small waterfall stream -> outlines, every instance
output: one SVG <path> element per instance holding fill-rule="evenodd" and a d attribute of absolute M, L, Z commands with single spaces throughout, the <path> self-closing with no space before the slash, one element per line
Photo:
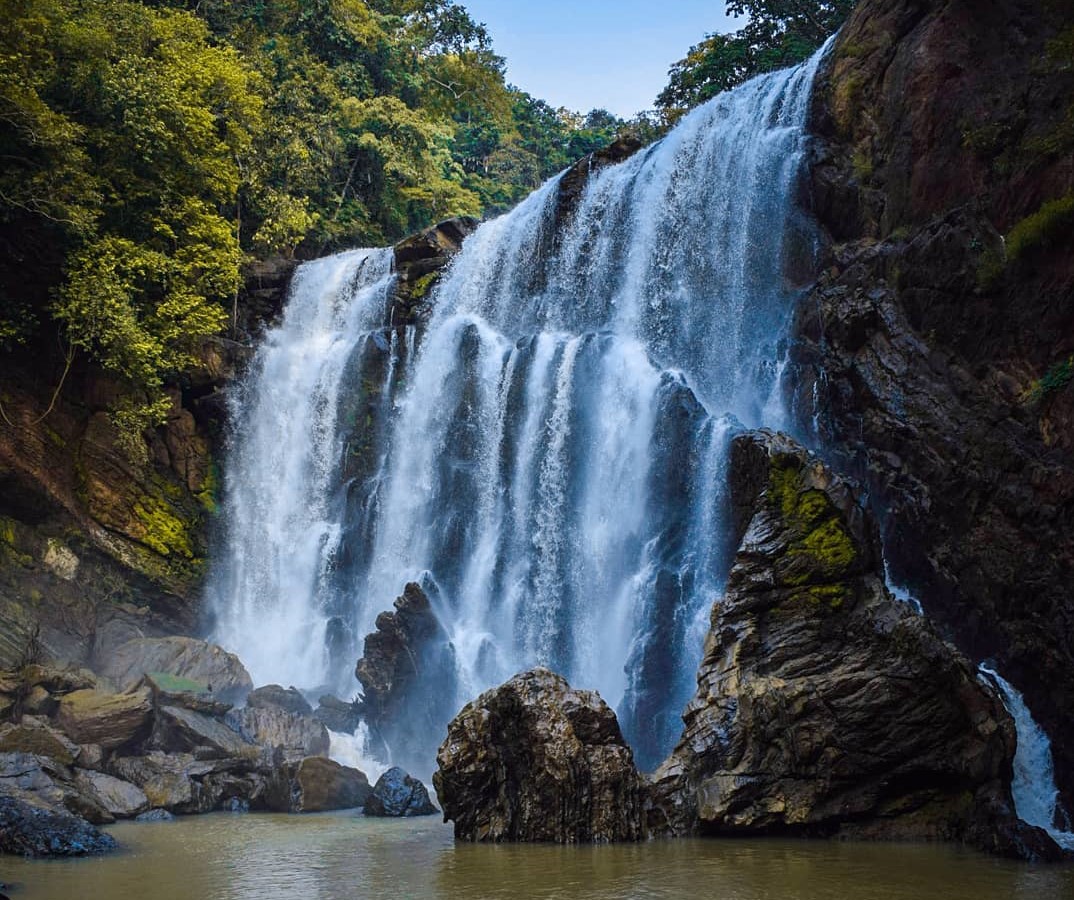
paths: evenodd
<path fill-rule="evenodd" d="M 1017 814 L 1024 822 L 1044 829 L 1061 847 L 1074 851 L 1074 835 L 1071 831 L 1071 825 L 1058 801 L 1059 792 L 1055 782 L 1051 747 L 1048 737 L 1033 718 L 1021 694 L 992 668 L 982 663 L 978 671 L 997 688 L 1005 706 L 1014 720 L 1017 734 L 1017 747 L 1014 762 L 1014 775 L 1011 787 Z"/>
<path fill-rule="evenodd" d="M 580 687 L 595 688 L 615 707 L 643 768 L 657 764 L 681 732 L 680 711 L 691 693 L 709 608 L 727 573 L 724 466 L 730 437 L 741 427 L 786 426 L 780 378 L 792 303 L 810 276 L 814 234 L 794 202 L 806 141 L 805 127 L 813 80 L 823 52 L 801 67 L 761 77 L 693 111 L 663 140 L 621 164 L 594 173 L 567 224 L 557 221 L 558 178 L 471 236 L 435 291 L 433 315 L 419 336 L 384 327 L 391 251 L 355 251 L 301 266 L 282 322 L 266 339 L 234 408 L 236 431 L 226 479 L 226 540 L 211 590 L 218 616 L 217 639 L 245 659 L 255 680 L 354 693 L 353 667 L 362 639 L 408 581 L 424 579 L 448 638 L 453 667 L 443 721 L 474 694 L 537 662 L 551 666 Z M 434 733 L 420 752 L 430 759 L 442 734 Z"/>

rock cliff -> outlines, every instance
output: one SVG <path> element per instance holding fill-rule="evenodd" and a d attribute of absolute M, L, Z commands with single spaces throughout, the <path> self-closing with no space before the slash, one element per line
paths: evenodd
<path fill-rule="evenodd" d="M 686 727 L 677 749 L 654 776 L 649 824 L 657 831 L 739 834 L 780 833 L 872 838 L 964 841 L 1008 855 L 1055 859 L 1060 853 L 1044 833 L 1016 821 L 1009 790 L 1014 744 L 1013 723 L 996 694 L 978 681 L 971 663 L 939 637 L 927 620 L 885 590 L 874 520 L 859 504 L 854 487 L 786 437 L 765 431 L 737 436 L 732 446 L 730 488 L 737 533 L 742 536 L 724 596 L 715 604 L 695 696 L 684 713 Z"/>
<path fill-rule="evenodd" d="M 1074 798 L 1074 602 L 1069 588 L 1074 572 L 1074 269 L 1074 71 L 1070 57 L 1074 10 L 1068 2 L 1031 3 L 1014 0 L 862 0 L 838 39 L 815 96 L 814 127 L 817 137 L 808 200 L 830 240 L 817 287 L 801 302 L 796 325 L 796 403 L 801 423 L 836 466 L 862 481 L 881 526 L 892 574 L 918 595 L 928 615 L 973 659 L 991 658 L 1023 693 L 1034 715 L 1052 738 L 1057 780 L 1069 808 Z"/>

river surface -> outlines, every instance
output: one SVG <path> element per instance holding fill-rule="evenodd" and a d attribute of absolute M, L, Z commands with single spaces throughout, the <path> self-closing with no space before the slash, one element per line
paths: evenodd
<path fill-rule="evenodd" d="M 34 861 L 6 858 L 0 861 L 0 878 L 12 900 L 269 900 L 280 898 L 314 900 L 462 898 L 469 899 L 553 900 L 641 898 L 714 898 L 726 900 L 1064 900 L 1074 897 L 1074 866 L 1033 866 L 992 859 L 967 850 L 940 846 L 768 840 L 685 840 L 598 847 L 455 845 L 450 828 L 435 818 L 379 822 L 348 812 L 309 816 L 217 814 L 158 824 L 119 823 L 109 829 L 123 849 L 109 856 L 78 860 Z"/>

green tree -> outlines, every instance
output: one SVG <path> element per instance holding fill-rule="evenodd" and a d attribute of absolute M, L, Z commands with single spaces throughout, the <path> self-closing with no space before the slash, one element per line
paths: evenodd
<path fill-rule="evenodd" d="M 731 34 L 711 34 L 690 50 L 685 58 L 675 63 L 669 71 L 669 83 L 657 98 L 657 105 L 673 117 L 761 73 L 793 65 L 807 58 L 842 25 L 855 5 L 857 0 L 728 0 L 726 8 L 729 15 L 750 17 L 748 23 L 740 30 Z"/>

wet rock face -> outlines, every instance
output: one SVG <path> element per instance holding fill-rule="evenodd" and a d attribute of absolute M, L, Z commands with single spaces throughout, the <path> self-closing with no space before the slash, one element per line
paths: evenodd
<path fill-rule="evenodd" d="M 1034 716 L 1051 737 L 1059 786 L 1068 809 L 1074 799 L 1074 603 L 1069 587 L 1074 577 L 1074 385 L 1035 392 L 1045 375 L 1074 352 L 1074 247 L 1068 226 L 1048 241 L 1013 241 L 1020 225 L 1072 190 L 1068 125 L 1074 70 L 1048 47 L 1061 29 L 1070 27 L 1069 5 L 999 0 L 987 3 L 862 0 L 844 29 L 816 90 L 813 127 L 818 139 L 810 179 L 811 206 L 834 243 L 816 288 L 800 305 L 796 325 L 797 398 L 803 431 L 813 431 L 840 468 L 861 481 L 879 517 L 894 575 L 912 588 L 934 620 L 974 659 L 991 658 L 1023 694 Z"/>
<path fill-rule="evenodd" d="M 376 619 L 377 631 L 365 637 L 363 657 L 357 662 L 356 675 L 364 690 L 363 714 L 371 729 L 373 737 L 382 741 L 391 749 L 393 759 L 415 770 L 428 761 L 410 754 L 409 749 L 426 745 L 430 734 L 442 734 L 454 706 L 454 658 L 446 636 L 432 609 L 429 596 L 420 584 L 410 583 L 394 604 L 394 612 L 382 612 Z"/>
<path fill-rule="evenodd" d="M 309 756 L 327 756 L 330 748 L 330 737 L 326 727 L 322 722 L 310 715 L 299 715 L 278 707 L 249 707 L 229 712 L 225 720 L 229 728 L 240 734 L 247 740 L 262 746 L 282 750 L 285 759 L 294 760 Z"/>
<path fill-rule="evenodd" d="M 735 522 L 743 536 L 723 597 L 715 605 L 695 696 L 684 713 L 685 731 L 677 749 L 654 776 L 650 821 L 656 831 L 738 834 L 789 833 L 875 838 L 961 840 L 1001 852 L 1014 852 L 1012 834 L 1054 853 L 1047 838 L 1016 822 L 1008 786 L 1014 749 L 1013 724 L 997 696 L 977 680 L 974 668 L 920 616 L 888 594 L 880 577 L 875 527 L 850 485 L 785 436 L 755 431 L 737 437 L 732 445 L 730 485 Z"/>
<path fill-rule="evenodd" d="M 454 822 L 455 837 L 466 841 L 583 843 L 639 840 L 643 838 L 641 780 L 613 712 L 595 692 L 572 690 L 565 679 L 539 667 L 519 675 L 468 704 L 449 725 L 447 737 L 437 753 L 438 768 L 432 779 L 446 819 Z"/>
<path fill-rule="evenodd" d="M 373 790 L 363 772 L 342 765 L 324 757 L 309 757 L 289 766 L 278 767 L 267 797 L 268 808 L 283 812 L 307 813 L 356 808 L 365 805 Z"/>
<path fill-rule="evenodd" d="M 433 815 L 440 811 L 432 804 L 427 790 L 421 781 L 412 777 L 399 767 L 392 767 L 380 776 L 364 807 L 364 815 L 376 817 L 409 817 Z"/>
<path fill-rule="evenodd" d="M 403 240 L 394 246 L 394 267 L 398 277 L 388 313 L 388 325 L 396 327 L 422 322 L 429 314 L 428 296 L 453 256 L 459 252 L 463 242 L 479 225 L 478 220 L 470 217 L 457 217 L 440 223 L 424 231 Z"/>
<path fill-rule="evenodd" d="M 59 811 L 43 809 L 13 798 L 0 796 L 0 853 L 34 857 L 73 856 L 105 852 L 116 848 L 116 842 L 111 836 L 103 833 L 79 817 Z"/>

